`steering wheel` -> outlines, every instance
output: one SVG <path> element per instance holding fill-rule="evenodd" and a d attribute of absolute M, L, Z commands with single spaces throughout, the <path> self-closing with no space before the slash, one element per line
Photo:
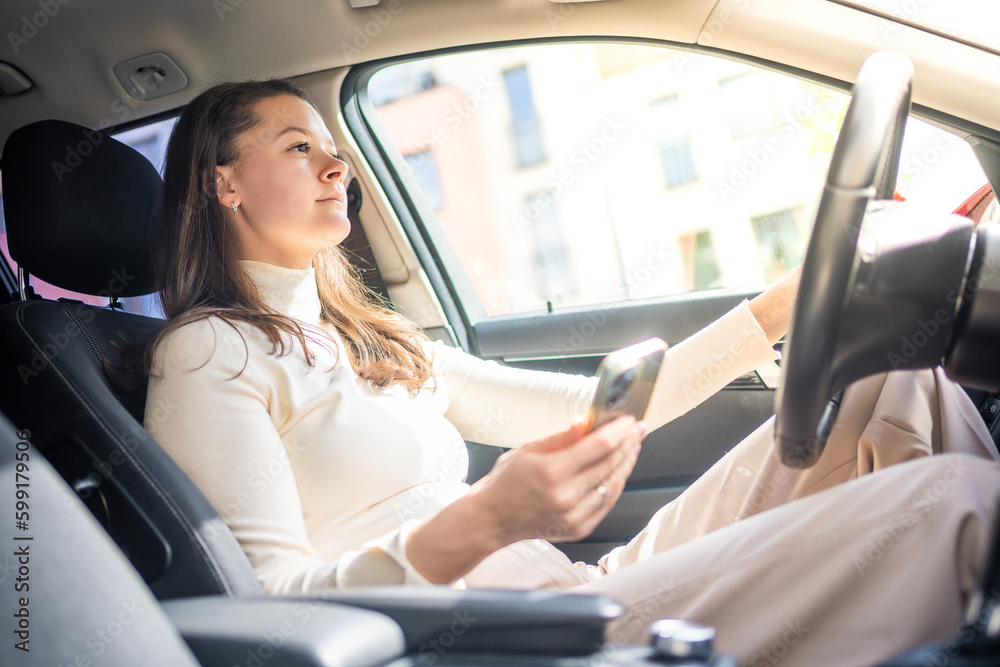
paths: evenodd
<path fill-rule="evenodd" d="M 798 469 L 813 466 L 822 452 L 844 388 L 837 379 L 833 363 L 841 320 L 853 283 L 858 236 L 870 198 L 891 199 L 894 191 L 905 122 L 909 112 L 913 71 L 912 62 L 900 52 L 884 51 L 870 55 L 860 70 L 834 152 L 804 260 L 801 279 L 787 340 L 783 349 L 782 378 L 776 397 L 775 443 L 784 464 Z"/>

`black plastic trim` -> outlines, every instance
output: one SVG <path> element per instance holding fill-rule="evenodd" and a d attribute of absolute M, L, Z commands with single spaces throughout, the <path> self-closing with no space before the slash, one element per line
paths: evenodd
<path fill-rule="evenodd" d="M 525 653 L 573 655 L 585 655 L 597 650 L 603 643 L 605 624 L 625 613 L 625 606 L 608 596 L 565 593 L 546 590 L 519 591 L 476 589 L 458 591 L 443 587 L 369 587 L 333 592 L 318 599 L 377 611 L 395 620 L 403 629 L 408 650 L 421 653 L 445 632 L 450 632 L 455 640 L 448 650 L 461 652 L 480 651 L 508 654 Z"/>
<path fill-rule="evenodd" d="M 333 664 L 361 667 L 379 667 L 403 656 L 405 649 L 403 632 L 391 619 L 378 613 L 346 606 L 279 597 L 251 597 L 231 598 L 215 596 L 173 600 L 162 603 L 164 610 L 202 665 L 258 665 L 273 664 L 285 667 L 321 667 Z"/>
<path fill-rule="evenodd" d="M 475 351 L 469 336 L 471 325 L 449 279 L 445 279 L 446 269 L 438 253 L 428 237 L 425 225 L 417 223 L 418 217 L 413 199 L 408 196 L 399 177 L 399 168 L 390 169 L 387 164 L 392 162 L 383 150 L 367 123 L 362 107 L 367 100 L 367 83 L 377 68 L 355 68 L 348 73 L 341 90 L 341 103 L 345 122 L 383 189 L 390 205 L 394 210 L 445 312 L 445 316 L 455 332 L 459 346 L 468 351 Z"/>

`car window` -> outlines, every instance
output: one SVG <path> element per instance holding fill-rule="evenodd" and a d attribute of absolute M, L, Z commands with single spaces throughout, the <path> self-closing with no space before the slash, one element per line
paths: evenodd
<path fill-rule="evenodd" d="M 144 155 L 162 174 L 167 142 L 176 119 L 171 118 L 113 135 L 119 140 L 131 146 Z M 96 305 L 106 305 L 109 301 L 107 297 L 82 294 L 63 289 L 32 276 L 29 281 L 35 293 L 47 299 L 69 298 Z M 151 294 L 139 297 L 130 297 L 119 299 L 126 312 L 155 317 L 164 317 L 156 294 Z M 16 276 L 16 266 L 9 254 L 6 229 L 2 211 L 2 192 L 0 192 L 0 251 L 8 265 L 14 268 Z"/>
<path fill-rule="evenodd" d="M 425 223 L 436 226 L 451 245 L 457 264 L 446 267 L 454 279 L 473 284 L 480 308 L 490 316 L 665 296 L 721 288 L 753 288 L 778 279 L 801 261 L 839 127 L 849 99 L 844 94 L 805 81 L 717 57 L 649 45 L 561 43 L 463 53 L 387 66 L 372 76 L 367 88 L 382 146 L 403 157 L 404 183 L 420 201 Z M 899 182 L 901 196 L 950 211 L 987 180 L 967 144 L 954 135 L 911 118 L 907 129 Z"/>

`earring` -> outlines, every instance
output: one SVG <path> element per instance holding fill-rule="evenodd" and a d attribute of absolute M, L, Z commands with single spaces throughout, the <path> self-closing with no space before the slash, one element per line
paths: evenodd
<path fill-rule="evenodd" d="M 232 204 L 232 208 L 234 215 L 238 215 L 238 207 L 236 203 L 234 201 Z"/>

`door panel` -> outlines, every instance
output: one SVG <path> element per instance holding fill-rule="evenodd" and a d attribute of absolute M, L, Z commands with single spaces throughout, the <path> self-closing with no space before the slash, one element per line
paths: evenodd
<path fill-rule="evenodd" d="M 462 346 L 476 355 L 518 367 L 592 375 L 605 353 L 654 335 L 676 345 L 801 262 L 847 97 L 814 83 L 712 55 L 678 51 L 667 46 L 580 41 L 450 53 L 402 63 L 370 66 L 348 84 L 348 119 L 356 112 L 365 150 L 416 249 Z M 588 541 L 564 547 L 571 556 L 589 561 L 634 535 L 650 517 L 773 413 L 773 388 L 750 376 L 731 385 L 685 416 L 649 435 L 625 495 Z M 900 172 L 902 193 L 916 200 L 939 189 L 926 187 L 934 173 L 965 173 L 958 163 L 976 165 L 968 146 L 940 128 L 909 121 Z M 470 481 L 486 473 L 501 450 L 471 444 Z"/>
<path fill-rule="evenodd" d="M 682 297 L 616 304 L 599 308 L 489 319 L 473 326 L 475 344 L 484 358 L 500 361 L 519 368 L 593 375 L 606 352 L 657 335 L 674 345 L 705 326 L 754 293 L 728 292 L 693 293 Z M 634 536 L 658 509 L 676 497 L 716 461 L 773 414 L 774 391 L 756 376 L 741 378 L 688 413 L 648 435 L 638 462 L 617 506 L 591 536 L 579 543 L 559 545 L 572 559 L 594 562 L 604 553 Z M 470 482 L 487 473 L 502 449 L 470 443 Z"/>

